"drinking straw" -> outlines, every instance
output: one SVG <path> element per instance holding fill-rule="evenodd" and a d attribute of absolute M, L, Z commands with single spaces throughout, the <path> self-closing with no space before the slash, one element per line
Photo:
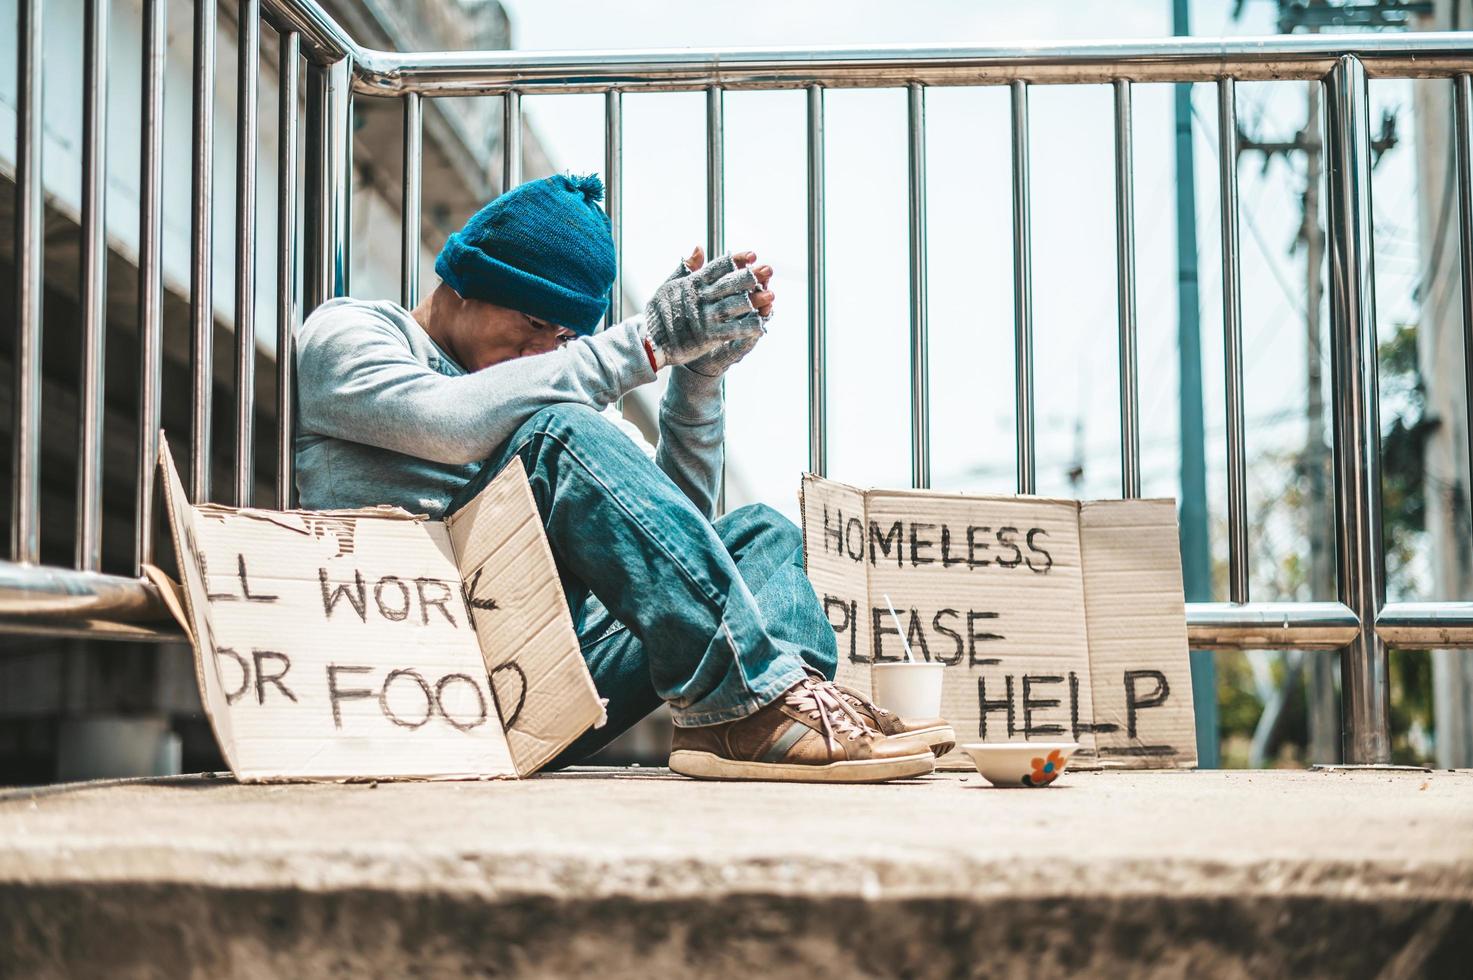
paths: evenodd
<path fill-rule="evenodd" d="M 906 631 L 900 620 L 891 600 L 888 594 L 883 594 L 891 615 L 895 623 L 900 634 L 907 662 L 915 663 L 914 658 L 906 636 Z"/>

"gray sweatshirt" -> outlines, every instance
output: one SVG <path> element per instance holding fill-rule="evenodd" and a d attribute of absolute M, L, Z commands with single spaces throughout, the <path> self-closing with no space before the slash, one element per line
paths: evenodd
<path fill-rule="evenodd" d="M 627 392 L 656 378 L 643 347 L 641 318 L 633 318 L 589 337 L 574 339 L 558 351 L 506 361 L 470 374 L 437 346 L 405 309 L 391 302 L 342 299 L 325 302 L 305 321 L 297 336 L 298 431 L 295 440 L 296 481 L 302 508 L 321 509 L 391 504 L 436 518 L 485 461 L 540 409 L 555 403 L 583 404 L 602 412 Z M 661 403 L 655 462 L 707 516 L 712 515 L 721 471 L 724 416 L 719 382 L 676 367 Z M 625 432 L 647 448 L 637 429 L 616 416 Z"/>

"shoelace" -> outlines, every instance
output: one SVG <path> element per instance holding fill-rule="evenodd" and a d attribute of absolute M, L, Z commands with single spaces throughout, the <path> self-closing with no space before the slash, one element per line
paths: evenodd
<path fill-rule="evenodd" d="M 834 689 L 843 700 L 857 709 L 870 711 L 878 715 L 890 715 L 892 712 L 866 699 L 851 689 L 843 687 L 832 681 L 828 681 L 812 667 L 808 668 L 809 676 L 814 683 L 825 684 Z"/>
<path fill-rule="evenodd" d="M 893 714 L 889 710 L 867 700 L 852 692 L 841 688 L 840 693 L 842 698 L 847 702 L 857 708 L 870 710 L 878 715 L 886 715 Z"/>
<path fill-rule="evenodd" d="M 853 708 L 831 682 L 820 682 L 809 679 L 804 681 L 787 695 L 786 702 L 792 708 L 820 722 L 828 744 L 833 750 L 838 748 L 838 734 L 845 734 L 851 742 L 864 735 L 878 735 Z"/>

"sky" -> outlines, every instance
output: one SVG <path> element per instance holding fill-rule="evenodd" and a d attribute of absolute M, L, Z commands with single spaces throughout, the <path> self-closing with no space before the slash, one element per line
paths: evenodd
<path fill-rule="evenodd" d="M 1030 99 L 1038 492 L 1088 498 L 1120 494 L 1112 105 L 1107 86 L 1034 86 Z M 1015 483 L 1011 216 L 1007 90 L 983 87 L 929 89 L 926 96 L 933 487 L 1011 493 Z M 834 91 L 825 96 L 828 297 L 829 475 L 862 486 L 910 485 L 905 92 L 880 89 Z M 753 0 L 739 5 L 636 0 L 619 4 L 570 0 L 504 0 L 518 49 L 551 49 L 1005 43 L 1013 41 L 1160 37 L 1171 33 L 1169 0 L 1070 2 Z M 778 307 L 768 338 L 728 376 L 729 505 L 761 499 L 795 516 L 799 476 L 807 466 L 805 103 L 803 92 L 733 93 L 725 97 L 726 240 L 775 266 Z M 1282 495 L 1288 476 L 1280 455 L 1305 441 L 1304 251 L 1291 249 L 1298 229 L 1304 163 L 1250 154 L 1240 159 L 1243 326 L 1250 500 L 1256 512 Z M 1144 492 L 1178 496 L 1177 319 L 1172 86 L 1136 85 L 1134 93 L 1136 260 Z M 641 300 L 705 234 L 704 96 L 699 93 L 629 94 L 624 97 L 625 289 Z M 1377 299 L 1383 333 L 1417 316 L 1413 293 L 1419 270 L 1412 87 L 1403 81 L 1372 82 L 1372 118 L 1397 109 L 1401 145 L 1386 154 L 1375 171 Z M 1193 93 L 1210 508 L 1220 524 L 1226 507 L 1215 88 L 1198 84 Z M 604 169 L 600 96 L 536 96 L 523 98 L 525 115 L 558 169 L 584 172 Z M 1261 138 L 1290 139 L 1306 118 L 1306 82 L 1240 83 L 1237 96 L 1242 127 Z M 1194 34 L 1272 34 L 1278 6 L 1268 0 L 1248 0 L 1238 21 L 1231 0 L 1199 0 L 1191 5 Z M 1278 552 L 1300 542 L 1269 539 L 1254 545 Z M 1291 533 L 1270 521 L 1267 536 Z"/>

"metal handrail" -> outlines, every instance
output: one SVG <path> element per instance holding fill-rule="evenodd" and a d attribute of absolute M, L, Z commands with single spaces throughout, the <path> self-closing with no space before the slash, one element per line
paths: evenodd
<path fill-rule="evenodd" d="M 597 93 L 615 87 L 628 91 L 694 91 L 715 85 L 728 90 L 802 88 L 818 82 L 829 88 L 982 85 L 1022 81 L 1032 84 L 1109 84 L 1117 80 L 1137 82 L 1209 82 L 1228 75 L 1240 81 L 1322 80 L 1343 56 L 1357 57 L 1373 77 L 1422 78 L 1450 77 L 1468 69 L 1473 31 L 1404 35 L 1306 35 L 1234 39 L 1178 38 L 1131 41 L 1008 44 L 996 46 L 908 45 L 819 49 L 800 47 L 707 49 L 693 48 L 598 51 L 593 52 L 451 51 L 400 53 L 358 48 L 356 90 L 364 94 L 393 96 L 415 91 L 428 95 L 496 95 L 513 88 L 522 92 Z"/>
<path fill-rule="evenodd" d="M 64 624 L 66 635 L 87 635 L 89 630 L 77 630 L 69 620 L 79 617 L 95 622 L 108 621 L 127 623 L 134 632 L 129 638 L 175 642 L 185 636 L 169 616 L 155 585 L 146 579 L 23 565 L 0 560 L 0 631 L 54 633 Z M 1186 604 L 1189 640 L 1193 648 L 1214 650 L 1292 648 L 1330 650 L 1344 646 L 1358 634 L 1361 622 L 1349 608 L 1338 602 L 1282 602 L 1241 604 L 1202 602 Z M 1473 603 L 1451 604 L 1395 604 L 1385 608 L 1376 627 L 1382 632 L 1392 631 L 1387 642 L 1431 628 L 1449 631 L 1443 646 L 1460 646 L 1457 630 L 1473 630 Z"/>
<path fill-rule="evenodd" d="M 1188 603 L 1188 634 L 1194 648 L 1277 647 L 1342 651 L 1346 758 L 1358 762 L 1386 762 L 1390 751 L 1386 644 L 1473 648 L 1473 603 L 1385 603 L 1381 521 L 1367 83 L 1372 76 L 1453 79 L 1468 382 L 1473 405 L 1473 102 L 1473 32 L 1406 35 L 1342 35 L 977 46 L 637 50 L 592 52 L 389 52 L 362 47 L 312 0 L 242 0 L 237 85 L 241 104 L 255 107 L 261 19 L 280 33 L 280 132 L 294 135 L 299 94 L 305 101 L 304 197 L 297 201 L 295 138 L 281 140 L 276 220 L 288 229 L 303 215 L 303 247 L 284 234 L 276 280 L 287 285 L 302 271 L 303 297 L 284 285 L 278 305 L 277 425 L 290 432 L 292 328 L 319 303 L 348 291 L 354 95 L 400 98 L 405 109 L 401 299 L 417 299 L 422 130 L 427 98 L 492 95 L 503 97 L 503 174 L 510 185 L 521 177 L 522 96 L 556 92 L 604 95 L 607 205 L 616 242 L 623 241 L 622 97 L 625 92 L 702 91 L 706 98 L 708 250 L 721 251 L 724 221 L 723 99 L 728 90 L 803 89 L 807 106 L 809 467 L 827 471 L 824 134 L 824 92 L 837 87 L 904 88 L 908 111 L 909 340 L 913 484 L 926 487 L 931 473 L 926 231 L 925 100 L 929 86 L 1006 85 L 1010 96 L 1017 490 L 1035 489 L 1029 94 L 1034 85 L 1090 83 L 1113 88 L 1122 497 L 1140 493 L 1140 464 L 1131 105 L 1135 83 L 1215 83 L 1218 105 L 1228 489 L 1229 603 Z M 1339 601 L 1258 603 L 1249 594 L 1236 152 L 1236 83 L 1272 79 L 1316 79 L 1325 86 Z M 85 7 L 83 182 L 83 393 L 75 571 L 38 566 L 41 250 L 41 0 L 20 0 L 18 26 L 16 369 L 10 562 L 0 561 L 0 630 L 156 639 L 178 638 L 151 584 L 139 578 L 97 574 L 100 552 L 103 262 L 105 76 L 106 3 L 90 0 Z M 139 310 L 142 327 L 135 565 L 151 557 L 152 452 L 159 420 L 161 289 L 159 250 L 163 0 L 144 0 L 145 105 L 142 113 Z M 211 301 L 214 33 L 216 0 L 195 0 L 191 298 L 191 436 L 188 473 L 192 498 L 210 501 L 213 306 Z M 237 265 L 233 496 L 245 503 L 255 482 L 253 265 Z M 237 115 L 237 213 L 254 214 L 256 122 L 254 109 Z M 275 463 L 276 506 L 292 505 L 291 440 L 282 439 Z M 236 248 L 250 257 L 254 230 L 237 221 Z M 622 312 L 622 280 L 615 280 L 610 313 Z"/>

